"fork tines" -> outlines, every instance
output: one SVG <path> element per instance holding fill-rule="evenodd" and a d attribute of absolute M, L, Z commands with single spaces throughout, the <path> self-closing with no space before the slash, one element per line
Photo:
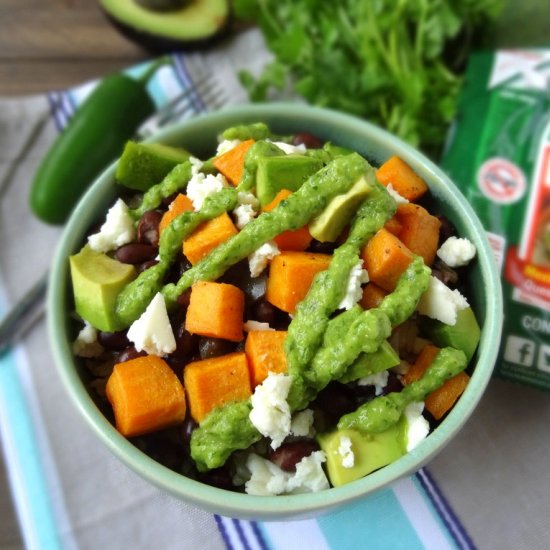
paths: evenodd
<path fill-rule="evenodd" d="M 207 74 L 200 77 L 190 86 L 159 109 L 150 117 L 141 124 L 137 132 L 139 137 L 144 138 L 149 136 L 154 133 L 160 128 L 170 123 L 187 118 L 196 114 L 221 107 L 227 100 L 225 93 L 218 83 L 212 76 Z"/>

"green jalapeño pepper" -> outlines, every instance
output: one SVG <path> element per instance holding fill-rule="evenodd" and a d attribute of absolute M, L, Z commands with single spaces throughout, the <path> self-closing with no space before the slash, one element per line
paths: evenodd
<path fill-rule="evenodd" d="M 78 200 L 99 173 L 118 156 L 127 140 L 132 137 L 142 121 L 154 112 L 156 106 L 146 90 L 147 82 L 159 65 L 155 64 L 138 80 L 121 73 L 110 75 L 98 84 L 58 137 L 44 158 L 35 176 L 30 193 L 30 203 L 32 211 L 43 221 L 54 224 L 64 223 Z"/>

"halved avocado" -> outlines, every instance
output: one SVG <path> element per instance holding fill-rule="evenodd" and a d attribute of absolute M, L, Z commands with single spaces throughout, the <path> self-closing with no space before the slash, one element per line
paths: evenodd
<path fill-rule="evenodd" d="M 228 0 L 189 0 L 180 7 L 176 7 L 172 9 L 148 9 L 135 0 L 100 0 L 100 4 L 108 18 L 125 36 L 151 52 L 160 53 L 193 47 L 201 43 L 207 42 L 220 35 L 227 26 L 230 12 Z"/>

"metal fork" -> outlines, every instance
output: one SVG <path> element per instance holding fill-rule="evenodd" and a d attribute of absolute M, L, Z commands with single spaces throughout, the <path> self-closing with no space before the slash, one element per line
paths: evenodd
<path fill-rule="evenodd" d="M 142 122 L 136 132 L 135 139 L 142 140 L 149 138 L 164 126 L 190 118 L 204 112 L 220 108 L 230 100 L 221 85 L 207 72 L 197 78 L 193 86 L 187 88 L 160 108 L 151 116 Z M 49 273 L 46 271 L 38 280 L 22 297 L 4 317 L 0 322 L 0 356 L 14 343 L 19 340 L 43 317 L 45 309 L 45 300 Z"/>

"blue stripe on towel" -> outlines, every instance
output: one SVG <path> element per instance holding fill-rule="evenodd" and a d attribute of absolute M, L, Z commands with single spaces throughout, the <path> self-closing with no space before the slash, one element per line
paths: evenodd
<path fill-rule="evenodd" d="M 17 362 L 13 352 L 7 352 L 0 360 L 0 425 L 5 452 L 9 457 L 11 486 L 18 509 L 18 516 L 21 522 L 21 528 L 27 549 L 56 550 L 61 548 L 58 537 L 52 505 L 48 496 L 49 492 L 45 482 L 46 478 L 40 462 L 40 452 L 37 446 L 31 417 L 27 407 L 27 401 L 18 371 L 21 366 Z"/>
<path fill-rule="evenodd" d="M 390 548 L 394 550 L 420 550 L 424 548 L 409 520 L 392 490 L 387 488 L 368 497 L 345 506 L 340 511 L 319 517 L 318 522 L 330 548 L 335 549 L 358 550 Z"/>
<path fill-rule="evenodd" d="M 417 472 L 413 478 L 416 484 L 421 487 L 447 530 L 452 537 L 457 547 L 462 550 L 474 550 L 476 547 L 463 525 L 461 523 L 439 488 L 426 468 Z"/>

